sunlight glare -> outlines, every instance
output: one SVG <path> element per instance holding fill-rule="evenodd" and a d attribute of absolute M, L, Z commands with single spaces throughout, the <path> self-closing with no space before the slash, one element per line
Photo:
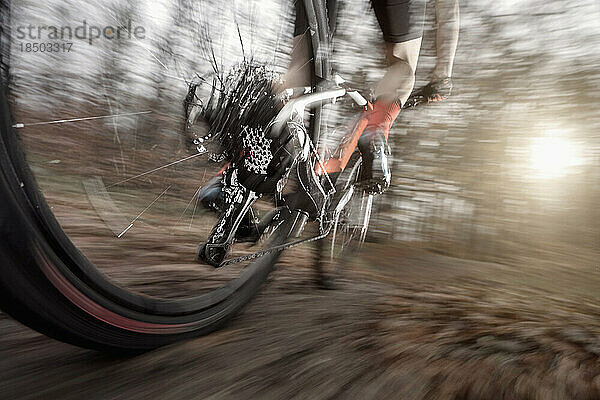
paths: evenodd
<path fill-rule="evenodd" d="M 575 143 L 564 137 L 564 133 L 559 130 L 548 130 L 542 137 L 534 138 L 531 148 L 531 166 L 534 171 L 534 177 L 543 179 L 547 179 L 561 177 L 568 173 L 570 168 L 577 166 L 582 164 L 581 150 Z"/>

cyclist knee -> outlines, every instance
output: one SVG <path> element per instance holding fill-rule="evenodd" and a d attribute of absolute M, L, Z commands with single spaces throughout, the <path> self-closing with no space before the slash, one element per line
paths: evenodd
<path fill-rule="evenodd" d="M 406 60 L 398 59 L 389 67 L 388 71 L 383 78 L 378 84 L 375 89 L 375 98 L 379 100 L 385 100 L 389 102 L 396 101 L 404 104 L 413 89 L 415 81 L 415 71 Z"/>
<path fill-rule="evenodd" d="M 389 64 L 392 65 L 399 63 L 407 64 L 412 72 L 413 76 L 416 69 L 421 46 L 422 38 L 415 39 L 399 43 L 386 43 L 386 54 Z"/>

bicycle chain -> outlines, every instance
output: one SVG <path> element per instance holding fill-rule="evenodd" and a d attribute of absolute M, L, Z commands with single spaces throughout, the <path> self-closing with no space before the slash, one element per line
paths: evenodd
<path fill-rule="evenodd" d="M 218 268 L 223 267 L 233 264 L 236 264 L 241 262 L 248 261 L 276 252 L 285 250 L 289 248 L 295 247 L 301 244 L 308 243 L 320 240 L 325 238 L 330 233 L 333 223 L 330 223 L 328 228 L 323 234 L 310 238 L 303 239 L 280 245 L 244 256 L 239 257 L 226 260 L 221 263 Z"/>
<path fill-rule="evenodd" d="M 270 254 L 274 252 L 281 251 L 285 250 L 289 248 L 295 247 L 301 244 L 308 243 L 324 239 L 330 233 L 332 228 L 335 224 L 336 218 L 332 218 L 329 223 L 327 229 L 320 235 L 310 238 L 303 239 L 280 245 L 244 256 L 234 258 L 223 261 L 218 268 L 251 260 Z M 320 226 L 323 226 L 321 221 Z"/>

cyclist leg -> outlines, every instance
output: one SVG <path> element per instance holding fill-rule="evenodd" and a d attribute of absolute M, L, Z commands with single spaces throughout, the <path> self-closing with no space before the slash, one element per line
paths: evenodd
<path fill-rule="evenodd" d="M 286 73 L 283 78 L 283 87 L 276 88 L 281 90 L 285 88 L 302 87 L 311 86 L 312 80 L 312 70 L 310 44 L 310 36 L 309 31 L 310 27 L 303 0 L 295 0 L 295 17 L 294 36 L 292 44 L 292 48 L 290 64 Z M 326 0 L 326 8 L 328 16 L 330 34 L 335 30 L 337 16 L 337 0 Z"/>
<path fill-rule="evenodd" d="M 404 102 L 408 99 L 414 86 L 416 69 L 421 45 L 426 4 L 424 0 L 412 0 L 400 2 L 388 0 L 372 0 L 372 4 L 386 43 L 386 55 L 389 66 L 388 70 L 376 87 L 375 92 L 376 99 L 368 123 L 358 141 L 358 146 L 363 159 L 363 167 L 361 171 L 361 179 L 369 192 L 380 193 L 389 187 L 391 180 L 391 174 L 389 162 L 390 151 L 387 141 L 390 129 L 398 115 Z"/>
<path fill-rule="evenodd" d="M 414 77 L 421 45 L 422 36 L 426 5 L 426 0 L 406 0 L 402 1 L 384 0 L 371 0 L 372 5 L 386 43 L 386 56 L 389 67 L 387 72 L 377 85 L 375 91 L 376 100 L 384 100 L 388 103 L 395 101 L 403 104 L 409 96 L 414 84 Z"/>
<path fill-rule="evenodd" d="M 436 65 L 429 83 L 416 91 L 411 97 L 413 105 L 421 103 L 442 101 L 448 98 L 452 91 L 453 86 L 451 76 L 458 42 L 459 32 L 459 4 L 458 0 L 435 0 L 436 20 Z"/>
<path fill-rule="evenodd" d="M 435 4 L 436 10 L 436 66 L 432 75 L 433 80 L 439 80 L 452 76 L 453 65 L 458 43 L 459 33 L 459 21 L 460 17 L 459 4 L 459 0 L 436 0 Z"/>
<path fill-rule="evenodd" d="M 383 78 L 378 82 L 374 91 L 376 101 L 384 101 L 388 103 L 396 102 L 402 105 L 408 98 L 414 86 L 415 80 L 415 74 L 422 38 L 420 37 L 403 42 L 397 43 L 386 42 L 386 56 L 389 66 L 387 71 Z"/>
<path fill-rule="evenodd" d="M 363 178 L 370 191 L 381 192 L 389 185 L 391 177 L 388 165 L 389 149 L 387 145 L 387 138 L 391 127 L 414 86 L 416 67 L 420 50 L 425 10 L 425 0 L 408 0 L 399 2 L 390 0 L 372 0 L 372 4 L 386 43 L 386 54 L 389 65 L 388 71 L 376 87 L 375 94 L 376 99 L 371 109 L 367 110 L 358 121 L 353 129 L 342 141 L 331 159 L 326 161 L 325 170 L 330 174 L 344 169 L 357 144 L 363 157 Z"/>
<path fill-rule="evenodd" d="M 307 34 L 303 33 L 293 37 L 291 58 L 289 66 L 287 71 L 283 77 L 283 86 L 276 88 L 277 92 L 287 88 L 306 87 L 311 85 L 311 79 L 310 48 L 309 38 Z"/>

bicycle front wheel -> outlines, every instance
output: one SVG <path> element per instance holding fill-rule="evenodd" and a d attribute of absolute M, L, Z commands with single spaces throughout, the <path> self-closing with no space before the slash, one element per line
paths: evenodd
<path fill-rule="evenodd" d="M 235 314 L 259 290 L 273 268 L 281 252 L 272 252 L 234 267 L 216 269 L 194 263 L 197 246 L 212 228 L 215 217 L 200 207 L 198 192 L 224 166 L 217 151 L 197 141 L 207 130 L 194 116 L 203 99 L 218 90 L 228 70 L 242 63 L 258 63 L 281 73 L 285 67 L 286 40 L 291 43 L 291 10 L 278 3 L 204 1 L 174 5 L 148 1 L 111 9 L 83 2 L 73 15 L 40 15 L 38 7 L 25 2 L 2 2 L 3 33 L 8 31 L 8 14 L 12 16 L 11 26 L 32 25 L 79 28 L 79 16 L 89 14 L 105 18 L 99 38 L 87 36 L 86 42 L 73 36 L 73 42 L 55 43 L 29 51 L 16 33 L 11 39 L 2 35 L 2 70 L 11 72 L 3 77 L 0 110 L 2 114 L 0 145 L 0 249 L 0 307 L 20 321 L 45 334 L 73 344 L 101 350 L 139 352 L 215 330 Z M 285 243 L 293 227 L 292 218 L 285 218 L 262 246 L 267 249 Z M 120 39 L 112 38 L 116 26 L 124 26 Z M 238 256 L 256 251 L 249 246 L 241 248 Z M 161 32 L 151 38 L 151 29 Z"/>
<path fill-rule="evenodd" d="M 317 282 L 326 287 L 333 286 L 342 276 L 344 268 L 358 255 L 365 241 L 369 228 L 374 196 L 364 191 L 359 184 L 359 179 L 362 162 L 359 152 L 357 150 L 352 156 L 345 170 L 341 173 L 336 182 L 336 193 L 334 197 L 328 214 L 332 220 L 333 227 L 330 234 L 318 244 L 315 266 L 317 277 Z"/>

